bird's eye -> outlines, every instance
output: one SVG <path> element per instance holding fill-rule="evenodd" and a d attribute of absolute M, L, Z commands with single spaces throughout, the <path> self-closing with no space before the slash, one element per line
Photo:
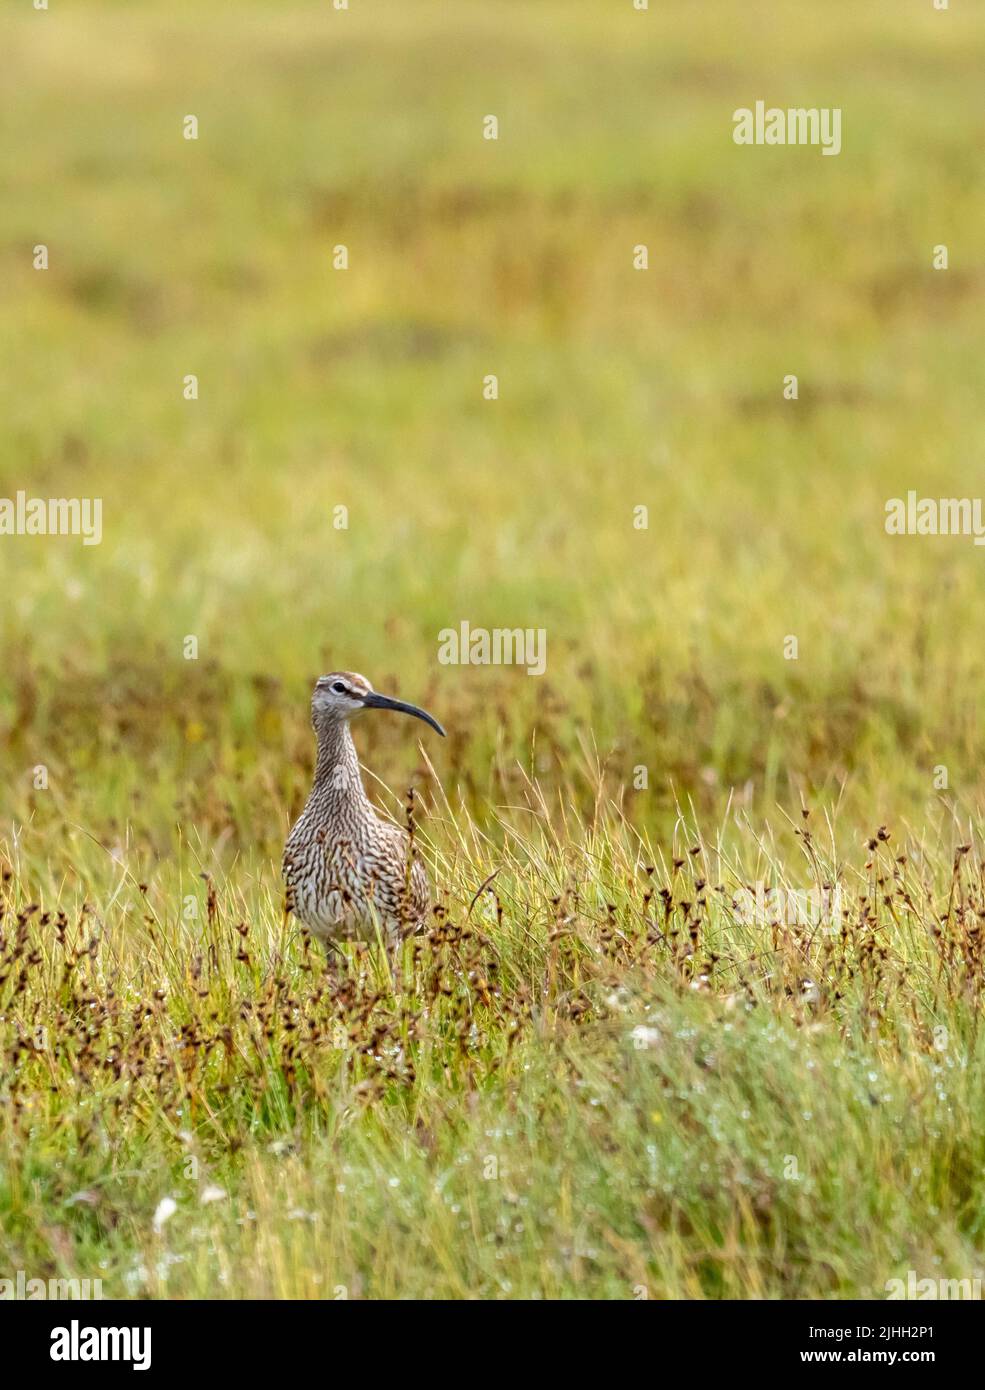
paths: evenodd
<path fill-rule="evenodd" d="M 344 683 L 340 681 L 335 681 L 331 687 L 332 691 L 336 693 L 345 693 L 347 688 Z"/>

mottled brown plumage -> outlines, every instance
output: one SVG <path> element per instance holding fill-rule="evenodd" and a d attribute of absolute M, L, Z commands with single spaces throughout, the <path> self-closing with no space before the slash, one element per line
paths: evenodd
<path fill-rule="evenodd" d="M 379 935 L 390 948 L 419 927 L 428 910 L 429 890 L 425 867 L 413 850 L 406 830 L 379 817 L 366 795 L 349 726 L 351 717 L 365 708 L 393 709 L 419 717 L 443 734 L 441 726 L 422 709 L 376 694 L 367 679 L 353 672 L 336 672 L 319 679 L 312 698 L 312 722 L 318 745 L 313 786 L 303 812 L 291 830 L 285 846 L 283 868 L 288 907 L 311 932 L 326 942 L 353 939 L 376 941 Z"/>

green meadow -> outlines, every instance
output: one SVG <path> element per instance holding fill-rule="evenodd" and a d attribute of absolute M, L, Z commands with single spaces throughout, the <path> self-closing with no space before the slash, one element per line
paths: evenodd
<path fill-rule="evenodd" d="M 699 1298 L 882 1297 L 891 1278 L 985 1278 L 983 751 L 985 552 L 969 536 L 887 535 L 888 500 L 981 496 L 985 188 L 980 177 L 985 16 L 960 0 L 650 2 L 422 0 L 219 0 L 23 3 L 0 15 L 0 497 L 101 498 L 101 541 L 0 533 L 0 1276 L 100 1278 L 108 1297 Z M 312 680 L 341 667 L 434 712 L 448 739 L 380 711 L 354 728 L 370 795 L 399 821 L 411 788 L 437 909 L 394 977 L 376 951 L 350 948 L 338 969 L 284 916 L 279 853 L 310 786 Z M 732 112 L 757 103 L 842 110 L 842 149 L 736 146 Z M 546 633 L 547 670 L 439 662 L 439 633 L 462 624 Z"/>

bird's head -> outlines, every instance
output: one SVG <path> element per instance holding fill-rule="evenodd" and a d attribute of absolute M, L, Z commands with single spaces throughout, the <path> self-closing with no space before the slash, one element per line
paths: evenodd
<path fill-rule="evenodd" d="M 365 709 L 390 709 L 417 717 L 428 724 L 444 737 L 445 732 L 441 725 L 428 713 L 417 706 L 376 693 L 368 680 L 356 672 L 334 672 L 323 676 L 316 683 L 312 700 L 312 723 L 317 733 L 328 727 L 348 720 Z"/>

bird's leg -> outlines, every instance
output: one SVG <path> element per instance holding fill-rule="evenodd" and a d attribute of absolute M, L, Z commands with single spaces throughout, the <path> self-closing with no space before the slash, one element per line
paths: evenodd
<path fill-rule="evenodd" d="M 388 941 L 387 950 L 388 959 L 393 987 L 395 992 L 401 992 L 403 988 L 403 948 L 404 940 L 401 933 L 395 932 Z"/>
<path fill-rule="evenodd" d="M 327 975 L 337 990 L 343 982 L 346 971 L 348 960 L 339 942 L 330 937 L 325 937 L 321 939 L 325 950 Z"/>

